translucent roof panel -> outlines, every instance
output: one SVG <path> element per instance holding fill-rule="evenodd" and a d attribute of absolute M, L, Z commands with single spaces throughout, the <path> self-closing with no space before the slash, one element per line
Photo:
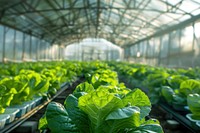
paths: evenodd
<path fill-rule="evenodd" d="M 200 0 L 27 0 L 0 0 L 0 24 L 6 25 L 27 33 L 30 33 L 38 37 L 58 43 L 66 42 L 66 41 L 70 43 L 76 41 L 78 42 L 85 38 L 91 37 L 94 38 L 103 38 L 120 46 L 125 46 L 154 35 L 169 29 L 171 27 L 179 27 L 181 23 L 190 19 L 194 21 L 200 18 Z"/>

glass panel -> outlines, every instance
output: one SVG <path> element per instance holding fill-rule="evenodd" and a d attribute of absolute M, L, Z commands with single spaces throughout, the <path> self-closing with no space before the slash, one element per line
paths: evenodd
<path fill-rule="evenodd" d="M 177 19 L 183 16 L 182 14 L 169 13 L 165 13 L 165 15 L 174 19 Z"/>
<path fill-rule="evenodd" d="M 32 51 L 31 49 L 32 53 L 32 59 L 34 60 L 38 59 L 36 57 L 37 51 L 37 47 L 38 39 L 36 37 L 32 36 Z"/>
<path fill-rule="evenodd" d="M 196 9 L 200 7 L 200 5 L 199 5 L 187 0 L 186 2 L 186 0 L 182 2 L 179 8 L 182 10 L 186 11 L 187 12 L 191 12 Z"/>
<path fill-rule="evenodd" d="M 180 49 L 179 47 L 180 45 L 180 36 L 179 38 L 180 34 L 180 30 L 176 30 L 178 31 L 174 31 L 171 33 L 170 46 L 170 52 L 169 50 L 170 54 L 172 54 L 179 53 Z"/>
<path fill-rule="evenodd" d="M 157 18 L 156 19 L 160 21 L 161 22 L 163 23 L 161 24 L 166 24 L 172 21 L 173 21 L 173 19 L 169 17 L 164 14 L 162 15 Z"/>
<path fill-rule="evenodd" d="M 3 37 L 4 31 L 4 27 L 0 25 L 0 63 L 2 61 L 3 49 L 3 39 L 4 35 Z"/>
<path fill-rule="evenodd" d="M 194 28 L 195 26 L 195 34 L 196 38 L 200 38 L 200 29 L 199 31 L 200 27 L 200 22 L 196 22 L 198 23 L 195 23 Z"/>
<path fill-rule="evenodd" d="M 50 7 L 49 5 L 46 1 L 42 1 L 40 0 L 38 6 L 37 5 L 36 10 L 44 10 L 51 9 L 51 5 Z"/>
<path fill-rule="evenodd" d="M 179 21 L 183 21 L 188 19 L 192 17 L 188 15 L 185 15 L 179 19 Z"/>
<path fill-rule="evenodd" d="M 180 48 L 182 52 L 191 51 L 192 50 L 193 36 L 193 27 L 191 26 L 187 27 L 186 28 L 182 30 L 181 39 L 181 47 Z"/>
<path fill-rule="evenodd" d="M 175 5 L 182 1 L 183 0 L 167 0 L 167 2 L 173 5 Z"/>
<path fill-rule="evenodd" d="M 56 9 L 61 8 L 59 7 L 64 7 L 65 8 L 69 7 L 70 3 L 69 5 L 68 1 L 62 0 L 63 1 L 59 0 L 55 0 L 53 1 L 49 1 L 47 2 L 51 2 Z M 64 2 L 64 3 L 63 4 L 63 2 Z"/>
<path fill-rule="evenodd" d="M 148 57 L 152 58 L 154 54 L 154 44 L 155 46 L 154 42 L 154 38 L 150 39 L 149 42 L 147 54 L 147 58 Z"/>
<path fill-rule="evenodd" d="M 128 56 L 133 56 L 134 50 L 134 46 L 131 46 L 130 49 L 130 54 L 129 52 L 130 55 Z"/>
<path fill-rule="evenodd" d="M 39 59 L 44 60 L 45 58 L 45 43 L 47 43 L 43 40 L 42 40 L 40 45 L 39 54 L 40 52 Z"/>
<path fill-rule="evenodd" d="M 111 6 L 117 8 L 125 8 L 126 6 L 126 4 L 122 1 L 116 1 L 118 2 L 114 2 Z"/>
<path fill-rule="evenodd" d="M 154 49 L 154 58 L 157 58 L 160 52 L 160 38 L 158 37 L 154 39 L 154 44 L 155 42 Z"/>
<path fill-rule="evenodd" d="M 200 29 L 199 31 L 200 27 L 200 22 L 197 22 L 194 26 L 195 34 L 195 38 L 196 36 L 194 43 L 194 47 L 195 57 L 195 61 L 194 61 L 199 67 L 200 65 L 200 59 L 199 61 L 200 57 Z"/>
<path fill-rule="evenodd" d="M 25 45 L 24 43 L 25 48 L 25 52 L 24 56 L 25 60 L 29 60 L 30 58 L 30 35 L 25 35 Z"/>
<path fill-rule="evenodd" d="M 130 48 L 125 48 L 124 53 L 126 58 L 130 56 L 130 52 L 129 54 Z"/>
<path fill-rule="evenodd" d="M 141 56 L 146 57 L 147 46 L 147 42 L 145 41 L 141 43 L 140 52 Z"/>
<path fill-rule="evenodd" d="M 47 50 L 46 48 L 47 52 L 47 59 L 49 59 L 50 61 L 51 57 L 50 48 L 51 46 L 49 42 L 47 45 Z"/>
<path fill-rule="evenodd" d="M 22 59 L 22 51 L 23 47 L 22 49 L 23 37 L 23 33 L 18 31 L 16 31 L 16 57 L 15 57 L 17 61 L 18 59 L 18 61 Z"/>
<path fill-rule="evenodd" d="M 161 45 L 160 56 L 162 58 L 164 58 L 168 56 L 168 47 L 169 39 L 169 35 L 167 34 L 163 36 L 162 37 Z"/>
<path fill-rule="evenodd" d="M 74 7 L 83 7 L 84 5 L 84 0 L 77 0 L 74 5 Z"/>
<path fill-rule="evenodd" d="M 13 55 L 14 41 L 14 30 L 6 28 L 6 32 L 7 30 L 6 34 L 5 47 L 5 59 L 9 61 L 12 61 Z"/>
<path fill-rule="evenodd" d="M 197 15 L 200 14 L 200 9 L 198 9 L 192 12 L 193 15 Z"/>
<path fill-rule="evenodd" d="M 165 10 L 163 11 L 167 10 L 167 7 L 165 3 L 160 1 L 161 0 L 154 0 L 150 2 L 146 8 L 147 9 L 153 9 L 162 11 Z M 159 6 L 158 7 L 158 5 L 159 5 Z"/>

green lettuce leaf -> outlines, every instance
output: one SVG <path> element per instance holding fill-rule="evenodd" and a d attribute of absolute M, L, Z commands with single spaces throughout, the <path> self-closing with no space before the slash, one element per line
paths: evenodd
<path fill-rule="evenodd" d="M 174 89 L 179 89 L 180 87 L 181 82 L 182 82 L 188 79 L 188 77 L 183 75 L 173 75 L 169 77 L 168 76 L 167 81 L 171 88 L 172 87 Z"/>
<path fill-rule="evenodd" d="M 94 89 L 94 88 L 91 83 L 90 85 L 88 82 L 84 82 L 84 83 L 79 84 L 76 88 L 73 93 L 81 92 L 85 92 L 88 93 L 95 90 Z"/>
<path fill-rule="evenodd" d="M 127 105 L 136 106 L 140 108 L 140 119 L 142 119 L 146 116 L 148 115 L 151 110 L 151 104 L 149 99 L 147 95 L 139 89 L 134 89 L 134 90 L 130 92 L 122 99 L 124 106 L 129 106 Z"/>
<path fill-rule="evenodd" d="M 158 124 L 149 124 L 145 125 L 142 125 L 137 128 L 133 129 L 132 130 L 127 132 L 128 133 L 164 133 L 161 126 Z"/>
<path fill-rule="evenodd" d="M 200 95 L 198 94 L 189 94 L 187 98 L 187 103 L 189 107 L 190 110 L 194 116 L 198 117 L 199 120 L 200 118 Z"/>
<path fill-rule="evenodd" d="M 126 107 L 118 109 L 112 112 L 106 117 L 106 121 L 102 124 L 98 131 L 100 133 L 104 132 L 107 133 L 115 133 L 120 131 L 121 130 L 126 130 L 124 129 L 129 128 L 138 127 L 140 124 L 140 110 L 139 108 L 134 106 L 129 106 L 131 107 Z"/>
<path fill-rule="evenodd" d="M 84 133 L 89 132 L 91 130 L 89 126 L 90 121 L 89 120 L 87 114 L 86 114 L 81 110 L 78 108 L 78 101 L 77 97 L 73 96 L 75 95 L 70 94 L 66 99 L 64 103 L 64 105 L 69 115 L 69 117 L 80 131 Z"/>
<path fill-rule="evenodd" d="M 79 132 L 76 126 L 75 125 L 69 117 L 67 112 L 64 107 L 60 104 L 55 102 L 52 102 L 48 104 L 46 111 L 46 120 L 48 124 L 49 130 L 50 128 L 51 132 L 56 133 L 67 133 L 65 132 L 71 133 L 75 133 Z"/>
<path fill-rule="evenodd" d="M 110 93 L 98 90 L 87 94 L 79 98 L 78 107 L 82 110 L 88 115 L 89 119 L 91 122 L 91 127 L 94 132 L 98 132 L 98 131 L 108 115 L 113 111 L 119 108 L 121 108 L 123 107 L 123 103 L 122 103 L 121 99 L 120 99 L 112 94 L 110 94 Z"/>
<path fill-rule="evenodd" d="M 38 128 L 40 131 L 47 129 L 48 129 L 48 124 L 46 119 L 46 115 L 44 114 L 40 119 L 39 121 Z"/>
<path fill-rule="evenodd" d="M 171 87 L 167 86 L 162 86 L 161 89 L 161 93 L 162 95 L 169 104 L 171 104 L 173 100 L 173 95 L 175 95 L 175 93 Z"/>
<path fill-rule="evenodd" d="M 180 86 L 180 92 L 185 95 L 186 98 L 189 94 L 191 94 L 195 93 L 200 94 L 200 81 L 199 81 L 192 79 L 188 79 L 190 80 L 183 81 Z"/>

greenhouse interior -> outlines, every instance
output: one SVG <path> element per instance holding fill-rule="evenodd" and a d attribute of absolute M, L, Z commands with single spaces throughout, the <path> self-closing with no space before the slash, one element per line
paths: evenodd
<path fill-rule="evenodd" d="M 200 133 L 200 0 L 0 0 L 0 133 L 114 133 Z"/>

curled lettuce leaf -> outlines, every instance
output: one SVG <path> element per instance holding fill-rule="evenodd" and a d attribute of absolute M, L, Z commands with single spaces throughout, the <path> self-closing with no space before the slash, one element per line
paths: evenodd
<path fill-rule="evenodd" d="M 90 93 L 89 93 L 79 98 L 78 107 L 85 112 L 88 116 L 90 121 L 91 121 L 91 125 L 92 129 L 94 132 L 98 132 L 99 131 L 101 126 L 105 120 L 108 115 L 108 114 L 117 109 L 123 107 L 123 103 L 122 103 L 121 99 L 120 99 L 112 94 L 108 93 L 109 92 L 99 91 L 95 91 Z"/>
<path fill-rule="evenodd" d="M 144 119 L 145 116 L 149 115 L 149 113 L 151 110 L 151 104 L 149 99 L 147 95 L 139 89 L 134 89 L 134 90 L 130 92 L 122 99 L 124 106 L 130 106 L 128 105 L 135 106 L 139 107 L 141 111 L 140 110 L 141 115 L 140 113 L 140 119 Z"/>
<path fill-rule="evenodd" d="M 180 85 L 180 92 L 186 97 L 190 94 L 194 94 L 195 93 L 200 94 L 200 81 L 192 79 L 188 79 L 190 80 L 183 81 Z"/>
<path fill-rule="evenodd" d="M 173 99 L 173 95 L 175 95 L 175 93 L 173 89 L 171 87 L 167 86 L 162 86 L 161 89 L 161 93 L 165 100 L 170 104 L 172 103 Z"/>
<path fill-rule="evenodd" d="M 189 94 L 187 98 L 187 103 L 189 107 L 190 110 L 194 116 L 195 117 L 200 120 L 200 95 L 198 94 Z"/>

